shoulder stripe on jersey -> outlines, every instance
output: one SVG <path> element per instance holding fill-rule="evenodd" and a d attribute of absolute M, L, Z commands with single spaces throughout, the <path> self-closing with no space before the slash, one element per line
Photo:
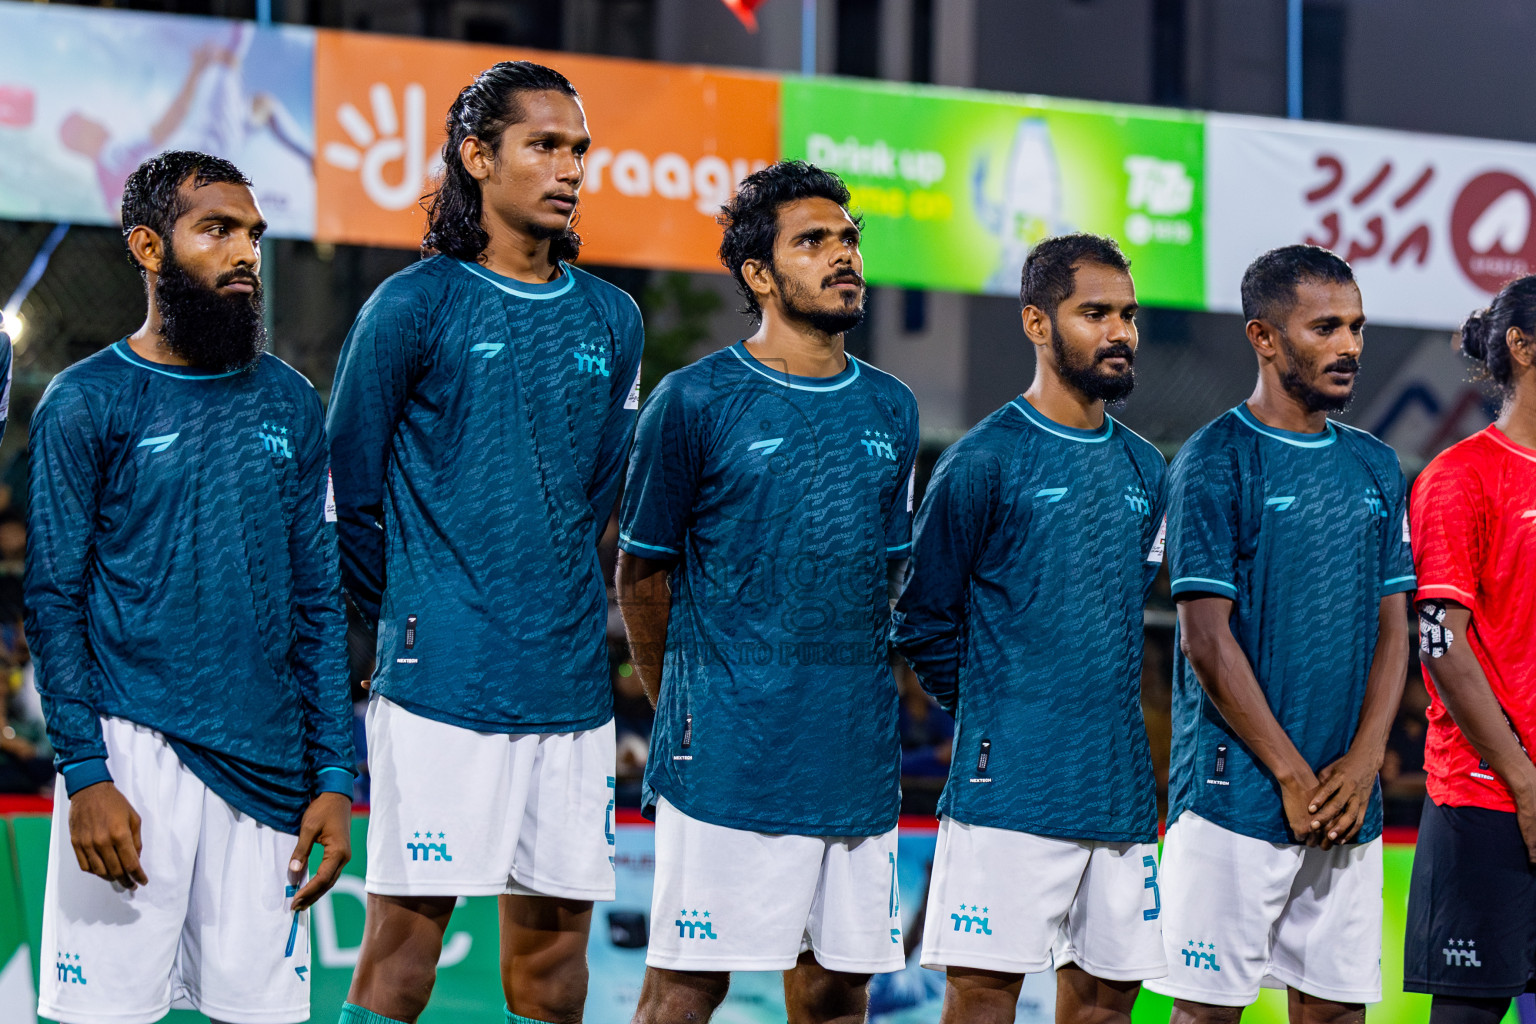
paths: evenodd
<path fill-rule="evenodd" d="M 1337 437 L 1334 423 L 1330 419 L 1322 436 L 1309 440 L 1310 435 L 1271 427 L 1260 422 L 1240 404 L 1232 410 L 1243 423 L 1259 433 L 1292 446 L 1304 448 L 1321 448 L 1333 444 Z"/>
<path fill-rule="evenodd" d="M 679 555 L 678 551 L 672 548 L 658 545 L 650 544 L 636 540 L 628 534 L 621 534 L 620 539 L 621 543 L 625 545 L 642 548 L 674 555 Z"/>
<path fill-rule="evenodd" d="M 1483 431 L 1491 440 L 1502 447 L 1519 456 L 1532 461 L 1536 461 L 1536 452 L 1521 447 L 1508 440 L 1495 426 Z"/>
<path fill-rule="evenodd" d="M 152 365 L 147 361 L 123 351 L 124 342 L 119 341 L 112 346 L 112 351 L 125 361 L 135 367 L 181 380 L 192 381 L 202 381 L 222 379 L 246 372 L 246 367 L 219 374 L 191 373 L 180 373 Z"/>
<path fill-rule="evenodd" d="M 1014 407 L 1033 424 L 1046 432 L 1065 439 L 1081 443 L 1101 443 L 1109 440 L 1113 434 L 1117 421 L 1106 414 L 1103 432 L 1084 431 L 1056 424 L 1016 399 L 1008 403 Z"/>
<path fill-rule="evenodd" d="M 847 357 L 848 369 L 842 372 L 853 371 L 846 379 L 833 384 L 823 385 L 816 385 L 797 383 L 784 378 L 792 376 L 788 374 L 775 374 L 738 350 L 737 346 L 732 346 L 727 350 L 750 370 L 782 386 L 797 390 L 812 392 L 827 392 L 839 390 L 847 386 L 860 376 L 859 361 L 853 357 Z M 803 381 L 809 378 L 795 378 Z"/>
<path fill-rule="evenodd" d="M 1170 590 L 1174 590 L 1184 584 L 1209 584 L 1231 592 L 1235 596 L 1237 592 L 1236 587 L 1230 583 L 1215 579 L 1190 576 L 1192 577 L 1183 577 L 1173 580 L 1170 585 Z"/>
<path fill-rule="evenodd" d="M 545 291 L 540 286 L 523 283 L 523 288 L 517 287 L 515 283 L 481 267 L 459 260 L 455 260 L 456 265 L 480 279 L 505 292 L 521 298 L 532 300 L 546 300 L 560 297 L 568 292 L 574 287 L 575 277 L 564 263 L 561 264 L 563 280 L 557 287 L 552 281 Z"/>

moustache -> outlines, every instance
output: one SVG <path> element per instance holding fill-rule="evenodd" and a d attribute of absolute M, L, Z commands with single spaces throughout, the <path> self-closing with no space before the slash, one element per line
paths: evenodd
<path fill-rule="evenodd" d="M 230 284 L 239 283 L 251 284 L 255 293 L 259 294 L 261 290 L 261 281 L 256 275 L 246 270 L 236 269 L 219 276 L 215 282 L 215 288 L 220 288 Z"/>
<path fill-rule="evenodd" d="M 823 282 L 823 288 L 833 287 L 837 285 L 850 283 L 863 288 L 865 283 L 861 275 L 851 271 L 847 271 L 827 277 Z"/>
<path fill-rule="evenodd" d="M 1134 365 L 1135 353 L 1128 345 L 1116 344 L 1101 350 L 1095 354 L 1095 363 L 1114 358 L 1124 358 L 1128 365 Z"/>
<path fill-rule="evenodd" d="M 1325 367 L 1323 372 L 1327 373 L 1338 372 L 1358 373 L 1360 366 L 1358 359 L 1354 357 L 1343 357 Z"/>

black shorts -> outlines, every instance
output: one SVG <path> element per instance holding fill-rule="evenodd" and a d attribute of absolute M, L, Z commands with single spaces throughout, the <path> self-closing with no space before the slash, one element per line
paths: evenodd
<path fill-rule="evenodd" d="M 1529 861 L 1514 813 L 1474 807 L 1438 806 L 1426 797 L 1413 864 L 1407 915 L 1404 966 L 1405 991 L 1470 998 L 1507 998 L 1531 989 L 1536 973 L 1536 870 Z"/>

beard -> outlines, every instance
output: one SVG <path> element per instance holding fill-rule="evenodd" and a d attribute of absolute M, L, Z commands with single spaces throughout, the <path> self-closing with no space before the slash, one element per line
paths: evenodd
<path fill-rule="evenodd" d="M 1342 371 L 1359 373 L 1359 361 L 1355 357 L 1345 356 L 1318 370 L 1308 365 L 1306 375 L 1300 370 L 1304 363 L 1299 353 L 1294 347 L 1282 329 L 1279 334 L 1280 347 L 1286 356 L 1287 367 L 1280 375 L 1280 383 L 1285 391 L 1300 402 L 1310 412 L 1341 412 L 1347 409 L 1353 400 L 1355 388 L 1353 380 L 1349 392 L 1342 396 L 1331 395 L 1314 388 L 1310 382 L 1320 372 Z"/>
<path fill-rule="evenodd" d="M 830 335 L 843 334 L 859 325 L 865 317 L 865 292 L 861 291 L 857 306 L 851 309 L 823 310 L 812 305 L 810 291 L 789 278 L 781 277 L 776 269 L 770 271 L 782 297 L 786 313 L 790 318 L 806 324 L 818 332 Z M 824 278 L 821 287 L 826 288 L 838 282 L 851 281 L 863 286 L 863 278 L 851 270 Z"/>
<path fill-rule="evenodd" d="M 155 289 L 154 299 L 161 318 L 161 334 L 168 350 L 197 368 L 224 373 L 252 366 L 267 348 L 260 279 L 247 269 L 235 269 L 220 276 L 211 287 L 193 277 L 168 246 Z M 234 281 L 248 281 L 254 286 L 251 294 L 220 294 L 216 289 Z"/>
<path fill-rule="evenodd" d="M 1083 362 L 1074 361 L 1053 322 L 1051 344 L 1059 373 L 1065 383 L 1090 399 L 1113 404 L 1127 398 L 1135 387 L 1134 364 L 1135 354 L 1129 345 L 1115 344 L 1099 350 Z M 1115 356 L 1127 360 L 1127 370 L 1121 374 L 1108 373 L 1099 367 L 1102 362 Z"/>

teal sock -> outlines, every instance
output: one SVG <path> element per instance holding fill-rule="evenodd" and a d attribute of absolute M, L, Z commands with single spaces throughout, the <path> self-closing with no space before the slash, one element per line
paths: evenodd
<path fill-rule="evenodd" d="M 405 1024 L 392 1018 L 387 1017 L 351 1003 L 345 1001 L 337 1024 Z"/>
<path fill-rule="evenodd" d="M 544 1022 L 514 1014 L 509 1007 L 506 1010 L 506 1016 L 507 1024 L 549 1024 L 549 1022 Z"/>

